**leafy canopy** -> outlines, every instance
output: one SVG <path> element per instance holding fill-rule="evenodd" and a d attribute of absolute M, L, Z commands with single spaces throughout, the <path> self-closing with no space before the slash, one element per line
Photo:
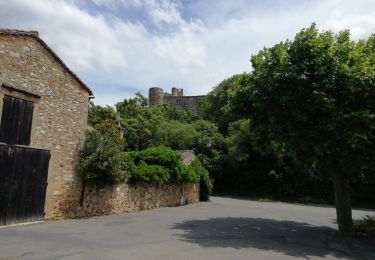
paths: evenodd
<path fill-rule="evenodd" d="M 231 97 L 231 105 L 233 110 L 252 119 L 251 129 L 255 137 L 255 142 L 261 150 L 269 150 L 291 156 L 309 165 L 316 164 L 322 169 L 337 171 L 344 170 L 352 172 L 358 172 L 362 169 L 367 168 L 374 162 L 375 141 L 375 34 L 366 41 L 362 40 L 357 42 L 351 41 L 347 30 L 334 35 L 330 32 L 318 32 L 314 24 L 312 26 L 298 33 L 293 41 L 282 42 L 270 48 L 265 48 L 251 58 L 253 69 L 250 79 L 239 87 Z"/>
<path fill-rule="evenodd" d="M 123 150 L 125 144 L 119 133 L 117 125 L 114 121 L 106 120 L 96 126 L 97 130 L 88 131 L 86 134 L 86 139 L 81 155 L 81 170 L 82 176 L 85 181 L 100 184 L 111 184 L 124 182 L 126 178 L 126 167 Z"/>

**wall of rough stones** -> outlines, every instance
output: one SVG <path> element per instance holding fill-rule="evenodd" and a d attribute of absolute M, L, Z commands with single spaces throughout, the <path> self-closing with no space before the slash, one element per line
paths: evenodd
<path fill-rule="evenodd" d="M 89 93 L 65 67 L 60 63 L 55 58 L 35 37 L 27 36 L 0 34 L 0 86 L 4 84 L 40 96 L 40 98 L 32 98 L 19 92 L 0 87 L 0 101 L 4 95 L 10 95 L 30 100 L 35 102 L 35 107 L 33 118 L 31 141 L 30 147 L 40 148 L 50 150 L 51 156 L 49 166 L 48 183 L 45 208 L 46 218 L 59 218 L 68 217 L 73 214 L 79 206 L 81 191 L 81 180 L 78 174 L 79 156 L 79 150 L 82 143 L 86 127 Z"/>
<path fill-rule="evenodd" d="M 146 210 L 155 208 L 177 206 L 199 202 L 199 184 L 190 183 L 178 184 L 161 184 L 163 185 L 144 183 L 138 183 L 134 184 L 121 184 L 101 187 L 92 185 L 85 187 L 83 202 L 81 207 L 76 213 L 75 217 L 86 217 L 102 215 L 106 215 Z"/>
<path fill-rule="evenodd" d="M 198 96 L 183 96 L 183 89 L 172 88 L 172 94 L 167 93 L 161 88 L 155 87 L 149 89 L 149 107 L 153 107 L 157 105 L 164 104 L 174 105 L 175 106 L 183 110 L 197 112 L 197 105 L 199 101 L 205 97 L 204 95 Z"/>
<path fill-rule="evenodd" d="M 186 111 L 190 111 L 197 112 L 197 105 L 199 101 L 200 100 L 204 98 L 206 96 L 164 96 L 163 103 L 166 104 L 173 105 L 181 109 Z"/>

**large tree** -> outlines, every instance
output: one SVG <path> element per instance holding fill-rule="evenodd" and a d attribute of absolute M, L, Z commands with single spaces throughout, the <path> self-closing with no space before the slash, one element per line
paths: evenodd
<path fill-rule="evenodd" d="M 96 105 L 91 101 L 89 105 L 88 114 L 88 123 L 93 127 L 96 125 L 101 123 L 107 120 L 117 121 L 118 117 L 115 110 L 112 107 L 108 106 L 104 106 Z"/>
<path fill-rule="evenodd" d="M 375 35 L 370 36 L 368 40 L 351 41 L 349 31 L 343 31 L 336 35 L 328 31 L 320 33 L 314 24 L 299 32 L 292 41 L 281 42 L 270 48 L 265 48 L 251 58 L 253 69 L 251 78 L 238 87 L 230 102 L 234 110 L 251 119 L 251 130 L 258 149 L 270 151 L 291 156 L 307 167 L 316 169 L 331 176 L 333 181 L 338 225 L 340 231 L 346 232 L 351 230 L 353 225 L 350 197 L 350 181 L 354 176 L 373 171 L 375 156 Z"/>
<path fill-rule="evenodd" d="M 229 96 L 237 87 L 239 83 L 248 77 L 248 74 L 244 73 L 245 74 L 238 74 L 234 75 L 229 78 L 222 81 L 209 92 L 204 99 L 200 101 L 198 105 L 201 113 L 204 119 L 218 124 L 219 129 L 222 134 L 227 135 L 228 129 L 230 123 L 239 119 L 237 114 L 230 110 L 230 107 L 228 103 Z"/>

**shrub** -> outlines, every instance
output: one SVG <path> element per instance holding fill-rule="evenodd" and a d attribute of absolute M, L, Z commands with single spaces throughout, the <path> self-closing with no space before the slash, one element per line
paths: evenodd
<path fill-rule="evenodd" d="M 368 228 L 375 228 L 375 216 L 367 215 L 364 218 L 363 216 L 361 223 L 360 222 L 359 227 Z"/>
<path fill-rule="evenodd" d="M 213 186 L 213 181 L 211 178 L 207 177 L 208 178 L 201 178 L 200 183 L 200 201 L 208 201 L 211 194 L 212 194 Z"/>
<path fill-rule="evenodd" d="M 133 181 L 152 182 L 161 184 L 163 183 L 172 182 L 176 183 L 181 182 L 201 183 L 203 194 L 201 197 L 207 200 L 212 188 L 212 183 L 209 177 L 208 171 L 203 167 L 199 160 L 194 160 L 191 165 L 187 166 L 182 164 L 181 157 L 179 153 L 167 147 L 159 146 L 161 147 L 151 147 L 141 151 L 135 151 L 127 153 L 127 161 L 128 161 L 131 179 Z"/>
<path fill-rule="evenodd" d="M 140 162 L 144 162 L 150 165 L 160 165 L 165 167 L 168 169 L 174 169 L 178 167 L 181 163 L 181 157 L 178 152 L 174 151 L 170 148 L 162 146 L 158 146 L 160 147 L 151 147 L 141 151 L 135 152 L 129 152 L 130 156 L 136 165 L 140 165 Z"/>
<path fill-rule="evenodd" d="M 131 169 L 132 175 L 131 175 L 133 179 L 141 181 L 147 182 L 160 183 L 158 184 L 164 183 L 169 181 L 171 177 L 169 171 L 165 167 L 158 165 L 149 165 L 145 162 L 141 162 L 140 165 L 136 166 L 132 163 Z"/>
<path fill-rule="evenodd" d="M 366 216 L 362 218 L 362 220 L 354 229 L 355 234 L 363 236 L 366 236 L 375 237 L 375 216 L 367 215 Z"/>
<path fill-rule="evenodd" d="M 135 151 L 127 153 L 127 160 L 129 164 L 129 168 L 132 181 L 153 182 L 161 184 L 166 182 L 179 181 L 181 173 L 181 158 L 178 152 L 166 147 L 161 146 L 159 147 L 151 147 L 141 151 Z"/>
<path fill-rule="evenodd" d="M 203 167 L 199 160 L 194 160 L 188 168 L 198 176 L 198 179 L 200 183 L 200 200 L 203 201 L 208 201 L 209 197 L 212 193 L 213 186 L 213 182 L 210 178 L 209 176 L 209 172 Z"/>
<path fill-rule="evenodd" d="M 193 167 L 189 166 L 184 166 L 184 164 L 181 168 L 179 179 L 183 182 L 197 183 L 200 182 L 200 176 L 198 172 Z"/>
<path fill-rule="evenodd" d="M 212 191 L 213 185 L 212 181 L 209 177 L 209 173 L 202 165 L 199 160 L 195 160 L 188 166 L 183 165 L 180 154 L 167 147 L 159 146 L 161 147 L 151 147 L 141 151 L 128 152 L 126 157 L 129 167 L 130 176 L 132 181 L 150 182 L 159 184 L 171 182 L 176 183 L 186 182 L 195 183 L 200 183 L 200 200 L 205 201 L 209 200 L 209 197 Z"/>
<path fill-rule="evenodd" d="M 98 130 L 94 130 L 86 132 L 86 139 L 81 155 L 81 170 L 82 176 L 85 181 L 97 184 L 111 184 L 124 182 L 126 178 L 126 167 L 124 153 L 122 152 L 123 146 L 123 142 L 118 132 L 116 125 L 112 124 L 108 121 L 107 121 L 98 126 Z"/>

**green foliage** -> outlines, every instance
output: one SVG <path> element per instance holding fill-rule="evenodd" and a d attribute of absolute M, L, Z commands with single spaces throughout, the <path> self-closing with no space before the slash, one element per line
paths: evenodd
<path fill-rule="evenodd" d="M 215 124 L 201 119 L 199 116 L 189 111 L 184 111 L 173 106 L 167 105 L 162 105 L 151 108 L 147 108 L 147 99 L 138 92 L 134 98 L 126 99 L 116 104 L 116 115 L 114 118 L 110 112 L 107 118 L 112 120 L 115 118 L 125 130 L 124 136 L 127 142 L 125 147 L 125 142 L 123 145 L 128 152 L 126 157 L 129 165 L 129 169 L 132 181 L 141 181 L 158 183 L 175 182 L 200 182 L 204 192 L 204 198 L 207 199 L 212 190 L 212 183 L 205 168 L 209 170 L 213 176 L 216 172 L 221 170 L 219 162 L 223 147 L 224 139 Z M 196 163 L 192 166 L 186 166 L 182 165 L 178 154 L 178 160 L 175 152 L 170 149 L 178 150 L 191 149 L 195 151 L 199 159 L 203 162 L 203 166 L 197 167 Z M 105 118 L 103 111 L 109 110 L 96 105 L 90 114 L 90 120 L 97 122 L 103 121 Z M 156 147 L 158 146 L 165 146 L 164 148 Z"/>
<path fill-rule="evenodd" d="M 124 155 L 122 151 L 123 145 L 117 129 L 115 125 L 109 121 L 104 121 L 103 123 L 98 125 L 98 130 L 94 130 L 86 132 L 86 138 L 84 146 L 82 150 L 81 159 L 81 171 L 83 179 L 88 182 L 99 184 L 111 184 L 124 182 L 126 178 L 126 165 L 124 161 Z"/>
<path fill-rule="evenodd" d="M 319 178 L 316 173 L 302 168 L 297 165 L 289 158 L 280 158 L 273 154 L 261 154 L 253 147 L 253 143 L 250 119 L 241 119 L 229 124 L 227 137 L 225 138 L 226 150 L 221 159 L 223 169 L 222 173 L 215 176 L 215 192 L 219 194 L 255 197 L 263 197 L 286 200 L 293 200 L 301 202 L 328 202 L 333 200 L 327 194 L 327 189 L 332 187 L 332 185 Z"/>
<path fill-rule="evenodd" d="M 141 163 L 142 162 L 153 165 L 160 165 L 169 169 L 173 170 L 177 168 L 181 163 L 181 157 L 178 152 L 175 151 L 170 148 L 161 146 L 159 147 L 151 147 L 141 151 L 135 152 L 131 152 L 133 161 L 137 165 Z"/>
<path fill-rule="evenodd" d="M 203 113 L 203 118 L 209 121 L 213 122 L 217 124 L 221 133 L 227 134 L 227 130 L 230 123 L 238 119 L 238 115 L 231 110 L 229 104 L 228 105 L 229 96 L 237 89 L 238 85 L 243 79 L 248 77 L 248 74 L 238 74 L 224 80 L 216 86 L 214 87 L 212 91 L 208 93 L 206 97 L 199 103 L 199 110 Z"/>
<path fill-rule="evenodd" d="M 128 152 L 127 159 L 129 166 L 131 181 L 149 182 L 161 184 L 170 182 L 175 183 L 187 182 L 194 183 L 200 183 L 200 199 L 204 201 L 208 200 L 211 193 L 212 193 L 213 183 L 209 176 L 208 172 L 202 165 L 199 160 L 195 160 L 188 166 L 183 165 L 179 153 L 167 147 L 159 146 L 161 147 L 151 147 L 141 151 Z"/>
<path fill-rule="evenodd" d="M 128 147 L 127 145 L 128 150 L 141 150 L 146 148 L 152 146 L 152 137 L 153 135 L 152 130 L 157 122 L 155 116 L 147 107 L 147 99 L 139 93 L 137 93 L 135 98 L 131 99 L 124 99 L 123 101 L 116 104 L 116 110 L 119 116 L 121 125 L 125 130 L 125 138 L 127 141 Z"/>
<path fill-rule="evenodd" d="M 281 153 L 294 158 L 307 165 L 316 164 L 322 170 L 335 172 L 344 170 L 358 173 L 361 169 L 373 166 L 375 134 L 375 98 L 375 72 L 374 35 L 367 41 L 354 42 L 350 40 L 349 33 L 345 31 L 336 36 L 329 32 L 319 33 L 314 24 L 312 26 L 299 32 L 293 41 L 286 41 L 269 48 L 265 48 L 251 58 L 254 70 L 247 84 L 240 86 L 234 95 L 231 103 L 234 110 L 252 119 L 252 131 L 254 135 L 254 141 L 261 150 L 276 153 Z"/>
<path fill-rule="evenodd" d="M 250 119 L 242 119 L 237 121 L 231 122 L 228 129 L 228 135 L 226 139 L 227 153 L 230 158 L 232 158 L 233 162 L 236 163 L 247 164 L 250 158 L 250 153 L 252 146 L 252 142 L 250 128 Z"/>
<path fill-rule="evenodd" d="M 203 154 L 209 156 L 211 152 L 212 152 L 221 148 L 224 141 L 223 136 L 220 134 L 216 125 L 210 122 L 203 120 L 197 120 L 191 123 L 186 123 L 172 120 L 174 121 L 161 121 L 159 125 L 155 129 L 155 145 L 162 145 L 170 147 L 174 149 L 193 149 L 199 154 Z"/>
<path fill-rule="evenodd" d="M 197 176 L 195 180 L 196 181 L 202 180 L 205 181 L 205 182 L 210 180 L 209 176 L 209 172 L 204 168 L 200 161 L 196 159 L 197 160 L 192 161 L 191 165 L 188 166 L 195 174 Z"/>
<path fill-rule="evenodd" d="M 117 120 L 117 116 L 116 112 L 113 108 L 109 106 L 104 107 L 97 105 L 93 105 L 95 104 L 91 101 L 89 106 L 88 113 L 88 121 L 89 125 L 94 126 L 106 120 L 110 120 L 115 121 Z"/>
<path fill-rule="evenodd" d="M 352 42 L 347 31 L 334 35 L 329 32 L 319 33 L 314 25 L 297 34 L 295 38 L 262 50 L 251 58 L 254 70 L 250 73 L 235 75 L 216 86 L 200 104 L 203 119 L 196 115 L 168 105 L 147 108 L 147 99 L 138 93 L 133 98 L 117 103 L 114 116 L 114 109 L 97 106 L 89 111 L 90 122 L 101 122 L 106 118 L 117 120 L 125 129 L 126 151 L 141 151 L 153 146 L 165 146 L 174 149 L 194 149 L 202 165 L 215 180 L 215 191 L 219 192 L 298 201 L 333 202 L 330 180 L 331 172 L 346 170 L 352 173 L 354 202 L 375 201 L 373 187 L 375 183 L 374 168 L 374 113 L 375 35 L 371 36 L 367 41 Z M 135 179 L 160 183 L 172 181 L 197 181 L 197 171 L 180 165 L 173 167 L 139 160 L 133 167 Z M 204 178 L 207 191 L 212 186 L 208 175 Z"/>
<path fill-rule="evenodd" d="M 217 172 L 221 170 L 219 163 L 224 141 L 223 137 L 219 132 L 217 126 L 213 123 L 200 119 L 198 115 L 188 111 L 184 111 L 173 106 L 167 105 L 162 105 L 151 108 L 147 108 L 141 96 L 137 94 L 136 98 L 117 103 L 116 107 L 121 119 L 121 124 L 125 129 L 125 136 L 128 145 L 127 149 L 131 151 L 134 150 L 141 150 L 155 146 L 164 146 L 169 147 L 175 150 L 189 149 L 193 149 L 196 153 L 198 157 L 203 163 L 204 167 L 210 171 L 213 175 Z"/>
<path fill-rule="evenodd" d="M 169 182 L 171 178 L 170 172 L 166 167 L 158 165 L 150 165 L 144 162 L 141 162 L 137 165 L 136 165 L 132 163 L 130 165 L 130 171 L 132 180 L 135 181 L 147 182 L 158 183 L 160 184 Z"/>
<path fill-rule="evenodd" d="M 335 36 L 330 33 L 318 33 L 314 26 L 299 33 L 294 40 L 278 44 L 271 48 L 262 50 L 252 58 L 254 72 L 248 74 L 236 75 L 223 81 L 211 91 L 200 105 L 203 117 L 219 126 L 220 133 L 225 137 L 225 149 L 220 149 L 219 158 L 214 164 L 220 170 L 214 170 L 215 186 L 215 193 L 256 197 L 267 197 L 291 201 L 329 203 L 333 203 L 330 175 L 334 166 L 329 164 L 333 161 L 331 154 L 324 153 L 329 143 L 322 141 L 317 148 L 312 149 L 311 144 L 315 145 L 317 138 L 332 138 L 330 143 L 333 148 L 337 142 L 341 153 L 341 144 L 340 131 L 347 132 L 346 137 L 350 140 L 362 137 L 362 142 L 372 136 L 371 124 L 371 116 L 368 111 L 350 115 L 362 118 L 356 128 L 360 134 L 349 135 L 350 124 L 336 122 L 334 129 L 331 124 L 340 118 L 328 111 L 352 102 L 355 109 L 361 108 L 361 100 L 365 100 L 364 104 L 369 104 L 369 98 L 374 96 L 374 35 L 366 41 L 350 42 L 348 31 Z M 367 149 L 374 145 L 373 141 L 367 145 L 357 144 L 363 150 L 359 153 L 344 152 L 352 157 L 347 160 L 345 168 L 352 162 L 358 163 L 357 174 L 352 174 L 353 202 L 357 205 L 365 206 L 374 205 L 375 199 L 373 188 L 375 181 L 373 161 L 369 160 L 374 154 Z M 349 81 L 344 76 L 349 66 L 357 66 L 356 71 L 367 77 L 364 81 L 358 77 Z M 359 88 L 349 86 L 352 81 L 362 82 L 364 92 L 361 98 Z M 327 125 L 330 131 L 311 134 L 315 128 L 324 129 Z M 352 58 L 344 65 L 339 65 L 351 51 Z M 281 141 L 275 138 L 277 133 L 286 137 Z M 311 93 L 318 88 L 309 99 L 303 93 Z M 298 148 L 294 150 L 287 146 L 288 142 Z M 318 158 L 315 150 L 324 151 Z M 279 130 L 272 126 L 276 122 L 280 125 Z M 331 79 L 324 79 L 330 70 Z M 368 65 L 358 66 L 360 60 Z M 352 96 L 347 99 L 342 99 L 347 94 Z M 299 129 L 300 133 L 296 134 L 294 130 Z M 342 82 L 348 86 L 340 87 Z M 332 99 L 331 94 L 338 95 Z"/>
<path fill-rule="evenodd" d="M 132 181 L 152 182 L 162 184 L 160 183 L 177 182 L 191 182 L 195 183 L 200 182 L 201 179 L 205 179 L 208 177 L 208 173 L 198 161 L 194 161 L 189 167 L 182 164 L 181 157 L 179 153 L 167 147 L 159 146 L 161 147 L 151 147 L 141 151 L 135 151 L 127 153 L 127 160 L 129 164 L 130 173 Z"/>
<path fill-rule="evenodd" d="M 334 35 L 330 32 L 319 32 L 314 24 L 296 35 L 293 41 L 282 42 L 270 48 L 265 48 L 251 58 L 253 70 L 248 80 L 235 91 L 230 102 L 232 109 L 246 118 L 251 118 L 251 129 L 254 148 L 264 153 L 272 153 L 280 157 L 290 158 L 306 169 L 313 169 L 332 177 L 336 184 L 336 199 L 338 222 L 340 231 L 350 231 L 352 224 L 348 183 L 363 171 L 374 171 L 375 145 L 375 61 L 374 34 L 366 41 L 352 42 L 347 30 Z"/>
<path fill-rule="evenodd" d="M 115 105 L 116 107 L 116 111 L 119 113 L 120 117 L 124 119 L 129 118 L 134 118 L 144 113 L 144 108 L 148 107 L 147 106 L 148 101 L 146 97 L 144 97 L 141 93 L 137 92 L 135 95 L 135 98 L 129 99 L 125 99 L 121 102 L 119 102 Z"/>
<path fill-rule="evenodd" d="M 198 134 L 193 125 L 193 124 L 172 120 L 170 121 L 162 121 L 155 127 L 154 142 L 155 145 L 162 145 L 170 147 L 173 149 L 178 150 L 189 149 L 194 148 L 194 144 Z"/>
<path fill-rule="evenodd" d="M 213 173 L 219 170 L 219 166 L 218 161 L 220 160 L 220 156 L 224 141 L 224 137 L 220 134 L 216 125 L 210 122 L 203 120 L 197 120 L 191 123 L 187 123 L 176 121 L 162 121 L 155 129 L 154 139 L 155 145 L 162 145 L 170 147 L 175 150 L 192 149 L 195 151 L 199 158 L 203 163 L 204 167 Z"/>
<path fill-rule="evenodd" d="M 126 147 L 126 143 L 122 136 L 121 137 L 119 126 L 118 128 L 117 122 L 110 119 L 106 119 L 100 123 L 94 126 L 94 127 L 97 131 L 103 135 L 107 135 L 111 137 L 116 143 L 119 148 L 123 148 L 125 145 Z"/>
<path fill-rule="evenodd" d="M 202 165 L 199 160 L 194 160 L 191 164 L 191 165 L 187 167 L 190 171 L 195 172 L 196 180 L 200 182 L 200 200 L 203 201 L 208 201 L 213 189 L 213 182 L 211 178 L 210 180 L 209 173 Z"/>
<path fill-rule="evenodd" d="M 200 177 L 199 172 L 197 172 L 194 168 L 190 166 L 186 166 L 182 165 L 180 169 L 179 179 L 183 181 L 183 182 L 194 183 L 199 183 L 200 181 Z"/>
<path fill-rule="evenodd" d="M 224 146 L 224 137 L 219 132 L 217 125 L 214 124 L 205 120 L 198 120 L 193 124 L 197 134 L 194 142 L 192 148 L 196 153 L 202 164 L 213 176 L 221 171 L 221 166 L 220 162 Z"/>

